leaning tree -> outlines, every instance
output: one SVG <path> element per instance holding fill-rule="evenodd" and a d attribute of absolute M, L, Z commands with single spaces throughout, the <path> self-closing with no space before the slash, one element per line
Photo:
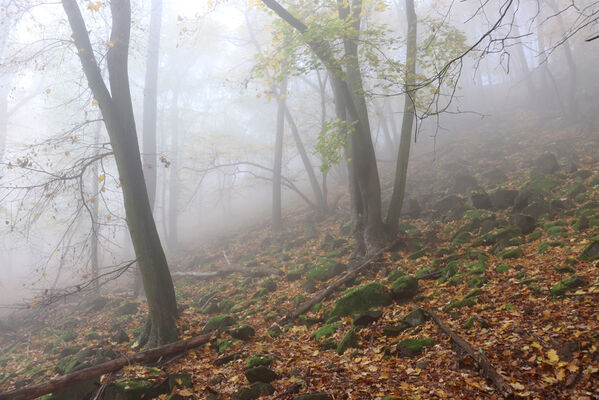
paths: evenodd
<path fill-rule="evenodd" d="M 123 194 L 127 224 L 141 273 L 149 309 L 149 315 L 145 330 L 139 340 L 141 346 L 152 347 L 177 340 L 176 320 L 177 308 L 174 288 L 166 259 L 154 221 L 145 183 L 130 92 L 128 70 L 128 54 L 131 20 L 131 9 L 130 0 L 112 0 L 110 4 L 111 14 L 111 33 L 106 58 L 108 74 L 108 86 L 104 80 L 92 46 L 86 25 L 76 0 L 61 0 L 72 31 L 72 36 L 86 78 L 95 100 L 98 103 L 114 154 Z"/>

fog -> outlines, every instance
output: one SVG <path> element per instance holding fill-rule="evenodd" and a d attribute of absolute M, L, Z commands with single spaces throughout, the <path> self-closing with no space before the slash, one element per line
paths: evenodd
<path fill-rule="evenodd" d="M 336 116 L 331 80 L 322 61 L 316 58 L 297 32 L 259 2 L 163 0 L 160 26 L 156 91 L 156 153 L 144 153 L 144 169 L 156 172 L 154 219 L 172 271 L 178 267 L 181 259 L 210 243 L 216 243 L 251 226 L 269 223 L 272 213 L 273 165 L 280 100 L 285 100 L 320 185 L 326 160 L 317 150 L 321 133 Z M 71 28 L 60 2 L 3 0 L 0 45 L 0 136 L 0 302 L 5 312 L 30 305 L 50 290 L 58 293 L 88 282 L 92 273 L 92 242 L 97 241 L 100 274 L 107 273 L 106 290 L 132 291 L 132 272 L 118 276 L 110 272 L 135 259 L 124 211 L 121 183 L 98 102 L 90 90 L 72 39 Z M 544 1 L 485 1 L 415 1 L 418 20 L 417 104 L 405 198 L 415 199 L 444 189 L 443 181 L 427 187 L 410 179 L 410 171 L 427 163 L 431 169 L 445 170 L 453 144 L 465 140 L 481 143 L 481 153 L 492 152 L 493 139 L 517 135 L 533 140 L 536 133 L 550 128 L 590 135 L 597 112 L 599 41 L 585 41 L 596 34 L 597 2 L 576 0 L 576 7 Z M 364 3 L 360 60 L 369 121 L 383 188 L 383 204 L 388 204 L 404 113 L 407 27 L 404 1 L 381 2 Z M 131 96 L 140 148 L 144 148 L 144 104 L 149 48 L 151 1 L 133 1 L 131 5 L 131 34 L 128 59 Z M 309 209 L 315 201 L 290 122 L 286 120 L 282 146 L 282 216 Z M 110 2 L 83 1 L 79 3 L 103 78 L 108 79 L 107 59 L 112 48 Z M 327 31 L 325 23 L 336 20 L 327 2 L 289 2 L 283 4 L 307 23 L 321 26 L 315 33 L 341 51 L 341 38 L 333 23 Z M 331 151 L 337 155 L 326 176 L 328 213 L 348 213 L 348 176 L 341 145 Z M 285 93 L 278 93 L 284 80 L 288 81 Z"/>

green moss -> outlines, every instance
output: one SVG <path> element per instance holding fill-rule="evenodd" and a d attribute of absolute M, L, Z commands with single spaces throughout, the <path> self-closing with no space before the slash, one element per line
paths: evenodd
<path fill-rule="evenodd" d="M 513 248 L 509 248 L 500 253 L 499 257 L 502 259 L 509 259 L 522 257 L 524 254 L 521 248 L 517 247 Z"/>
<path fill-rule="evenodd" d="M 549 244 L 545 242 L 538 244 L 537 252 L 540 254 L 544 254 L 549 248 Z"/>
<path fill-rule="evenodd" d="M 419 259 L 420 258 L 426 255 L 428 250 L 425 248 L 423 248 L 413 253 L 408 256 L 408 259 L 413 260 Z"/>
<path fill-rule="evenodd" d="M 269 366 L 276 360 L 273 358 L 264 357 L 260 355 L 256 355 L 249 357 L 247 360 L 247 368 L 253 368 L 259 366 Z"/>
<path fill-rule="evenodd" d="M 586 282 L 583 276 L 575 274 L 561 281 L 557 284 L 551 288 L 551 293 L 556 296 L 565 294 L 568 291 L 581 286 L 585 285 Z"/>
<path fill-rule="evenodd" d="M 509 265 L 504 263 L 503 264 L 499 264 L 496 268 L 496 272 L 501 273 L 507 273 L 509 270 Z"/>
<path fill-rule="evenodd" d="M 238 340 L 230 338 L 224 338 L 226 339 L 219 340 L 217 341 L 218 353 L 221 354 L 223 353 L 235 344 Z"/>
<path fill-rule="evenodd" d="M 78 363 L 77 357 L 66 357 L 68 358 L 63 358 L 56 363 L 55 368 L 54 368 L 57 373 L 62 374 L 66 374 L 74 368 Z"/>
<path fill-rule="evenodd" d="M 517 237 L 509 240 L 509 244 L 512 246 L 518 246 L 523 244 L 524 242 L 522 238 Z"/>
<path fill-rule="evenodd" d="M 219 315 L 221 316 L 216 316 L 209 319 L 204 327 L 203 332 L 211 332 L 217 330 L 221 331 L 226 329 L 236 323 L 236 319 L 229 315 Z"/>
<path fill-rule="evenodd" d="M 549 241 L 547 244 L 551 247 L 564 247 L 565 245 L 566 244 L 562 241 L 559 241 L 555 240 L 553 241 Z"/>
<path fill-rule="evenodd" d="M 461 275 L 457 275 L 448 280 L 448 284 L 452 286 L 456 286 L 462 284 L 463 282 L 463 278 Z"/>
<path fill-rule="evenodd" d="M 431 338 L 411 338 L 400 341 L 399 345 L 407 349 L 413 353 L 418 354 L 421 352 L 424 347 L 429 347 L 434 345 L 434 340 Z"/>
<path fill-rule="evenodd" d="M 372 282 L 346 291 L 343 296 L 336 301 L 329 319 L 334 321 L 344 316 L 349 316 L 366 311 L 370 308 L 385 306 L 391 303 L 391 297 L 385 286 L 376 282 Z"/>
<path fill-rule="evenodd" d="M 275 325 L 273 326 L 267 330 L 267 334 L 271 337 L 273 338 L 277 338 L 281 336 L 282 335 L 282 331 L 280 327 L 277 325 Z"/>
<path fill-rule="evenodd" d="M 534 241 L 538 239 L 542 236 L 542 231 L 539 229 L 536 230 L 529 234 L 527 238 L 529 242 Z"/>
<path fill-rule="evenodd" d="M 551 191 L 560 185 L 560 182 L 552 176 L 544 175 L 545 176 L 540 176 L 533 179 L 528 182 L 523 188 L 523 190 L 528 190 L 541 193 L 547 195 L 549 195 Z"/>
<path fill-rule="evenodd" d="M 392 282 L 405 275 L 405 273 L 401 270 L 397 269 L 393 271 L 392 271 L 390 275 L 387 277 L 387 281 L 390 282 Z"/>
<path fill-rule="evenodd" d="M 478 303 L 478 297 L 474 296 L 470 296 L 472 297 L 465 297 L 460 300 L 456 301 L 457 300 L 452 300 L 448 306 L 444 308 L 446 312 L 456 309 L 472 306 Z"/>
<path fill-rule="evenodd" d="M 418 280 L 411 276 L 406 275 L 397 279 L 393 282 L 391 286 L 391 290 L 393 294 L 397 298 L 401 298 L 403 299 L 413 297 L 417 293 L 418 289 Z"/>
<path fill-rule="evenodd" d="M 585 248 L 582 252 L 580 257 L 582 260 L 589 261 L 593 261 L 599 258 L 599 239 L 593 239 Z"/>
<path fill-rule="evenodd" d="M 113 383 L 123 391 L 143 391 L 148 390 L 152 387 L 153 383 L 147 380 L 143 379 L 129 379 L 121 381 Z"/>
<path fill-rule="evenodd" d="M 97 332 L 92 331 L 85 334 L 84 336 L 86 340 L 98 340 L 102 338 Z"/>
<path fill-rule="evenodd" d="M 336 352 L 341 355 L 349 348 L 354 348 L 358 346 L 358 338 L 353 327 L 343 336 L 337 347 Z"/>
<path fill-rule="evenodd" d="M 467 268 L 468 268 L 468 273 L 471 275 L 481 275 L 485 273 L 487 269 L 485 262 L 477 261 L 476 262 L 470 263 Z"/>
<path fill-rule="evenodd" d="M 72 329 L 68 329 L 60 335 L 63 341 L 67 342 L 71 341 L 77 338 L 77 333 Z"/>
<path fill-rule="evenodd" d="M 181 387 L 188 388 L 192 387 L 191 375 L 187 373 L 179 373 L 177 374 L 173 374 L 169 376 L 169 386 L 171 390 L 175 387 Z"/>
<path fill-rule="evenodd" d="M 326 338 L 332 335 L 337 329 L 339 325 L 338 321 L 335 323 L 325 324 L 313 334 L 314 337 L 316 341 L 321 341 L 321 339 Z"/>
<path fill-rule="evenodd" d="M 461 232 L 452 240 L 452 244 L 457 245 L 462 245 L 468 243 L 472 240 L 472 236 L 470 232 L 464 231 L 465 232 Z"/>
<path fill-rule="evenodd" d="M 401 323 L 401 324 L 393 326 L 385 326 L 383 329 L 383 333 L 385 336 L 394 337 L 398 336 L 399 334 L 405 330 L 410 327 L 407 323 Z"/>
<path fill-rule="evenodd" d="M 311 264 L 306 275 L 307 279 L 312 281 L 317 282 L 323 281 L 331 278 L 333 274 L 334 270 L 337 266 L 338 262 L 329 258 L 323 257 L 319 257 L 315 262 Z"/>

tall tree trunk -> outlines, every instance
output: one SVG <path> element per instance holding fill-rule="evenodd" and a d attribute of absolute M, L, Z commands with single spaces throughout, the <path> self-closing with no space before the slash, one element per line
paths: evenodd
<path fill-rule="evenodd" d="M 376 159 L 371 133 L 358 55 L 358 47 L 362 10 L 362 0 L 353 0 L 351 4 L 351 11 L 344 2 L 339 2 L 339 15 L 341 19 L 351 18 L 354 34 L 344 39 L 345 58 L 346 62 L 347 83 L 351 98 L 349 113 L 353 121 L 357 122 L 351 131 L 351 138 L 352 162 L 356 163 L 355 169 L 357 185 L 359 189 L 363 207 L 363 220 L 364 226 L 363 239 L 367 255 L 373 254 L 383 247 L 385 242 L 382 219 L 380 184 Z M 352 102 L 355 110 L 351 109 Z"/>
<path fill-rule="evenodd" d="M 144 175 L 147 188 L 150 205 L 153 211 L 155 204 L 156 191 L 157 183 L 157 145 L 156 132 L 157 110 L 157 92 L 159 60 L 160 37 L 162 17 L 162 0 L 152 0 L 149 33 L 144 90 L 143 113 L 143 157 Z"/>
<path fill-rule="evenodd" d="M 125 214 L 132 242 L 141 272 L 149 310 L 149 316 L 144 334 L 140 338 L 140 344 L 150 348 L 177 340 L 176 318 L 178 314 L 174 288 L 166 259 L 155 224 L 145 184 L 130 93 L 128 71 L 128 48 L 130 36 L 131 10 L 129 0 L 113 0 L 110 4 L 112 19 L 111 41 L 114 45 L 107 54 L 107 62 L 110 92 L 101 75 L 81 12 L 76 0 L 62 0 L 63 7 L 67 15 L 83 70 L 93 94 L 99 105 L 114 153 L 123 193 Z"/>
<path fill-rule="evenodd" d="M 406 63 L 407 67 L 405 81 L 404 111 L 402 124 L 401 137 L 396 166 L 393 192 L 387 215 L 387 222 L 389 229 L 393 232 L 397 231 L 402 206 L 404 201 L 411 142 L 412 138 L 413 124 L 415 117 L 415 102 L 416 90 L 415 90 L 417 47 L 417 17 L 414 5 L 414 0 L 405 0 L 408 28 L 406 58 Z"/>
<path fill-rule="evenodd" d="M 319 208 L 316 210 L 319 215 L 323 216 L 326 211 L 326 206 L 320 186 L 315 174 L 312 164 L 308 156 L 298 130 L 297 126 L 288 108 L 285 103 L 285 116 L 289 125 L 299 154 L 309 179 L 310 184 L 314 195 L 316 205 Z"/>
<path fill-rule="evenodd" d="M 281 182 L 283 147 L 284 127 L 287 90 L 287 77 L 285 76 L 281 82 L 279 87 L 277 99 L 278 109 L 277 114 L 275 147 L 273 173 L 272 198 L 272 230 L 273 234 L 277 234 L 281 233 L 283 229 L 281 195 Z"/>
<path fill-rule="evenodd" d="M 530 98 L 533 102 L 534 105 L 536 101 L 536 92 L 534 84 L 532 80 L 532 75 L 524 51 L 523 44 L 519 43 L 515 47 L 517 61 L 520 65 L 521 73 L 528 91 Z M 514 25 L 513 28 L 516 32 L 516 36 L 520 38 L 520 31 L 517 25 Z"/>
<path fill-rule="evenodd" d="M 172 251 L 176 251 L 179 243 L 178 234 L 178 215 L 179 193 L 180 188 L 178 179 L 179 159 L 179 126 L 178 122 L 179 114 L 179 108 L 178 104 L 179 94 L 178 86 L 173 92 L 173 97 L 171 107 L 171 151 L 172 163 L 169 169 L 169 206 L 168 219 L 169 233 L 168 240 L 169 247 Z"/>
<path fill-rule="evenodd" d="M 98 221 L 99 211 L 99 185 L 100 181 L 99 176 L 98 162 L 95 162 L 92 168 L 92 192 L 95 196 L 95 200 L 91 206 L 92 231 L 90 247 L 91 245 L 91 252 L 90 256 L 91 260 L 91 275 L 93 282 L 93 292 L 97 297 L 100 293 L 100 289 L 98 277 L 99 277 L 99 266 L 98 243 L 100 225 Z M 94 147 L 97 148 L 100 140 L 101 127 L 100 127 L 99 123 L 94 134 Z"/>

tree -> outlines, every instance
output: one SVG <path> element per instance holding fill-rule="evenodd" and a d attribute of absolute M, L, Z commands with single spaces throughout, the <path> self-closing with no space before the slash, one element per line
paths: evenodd
<path fill-rule="evenodd" d="M 143 159 L 144 173 L 150 205 L 154 209 L 156 195 L 157 177 L 157 148 L 156 141 L 157 99 L 157 86 L 158 80 L 159 58 L 160 38 L 162 15 L 162 0 L 152 0 L 148 44 L 145 80 L 144 89 L 143 114 Z"/>
<path fill-rule="evenodd" d="M 287 78 L 285 75 L 279 86 L 277 101 L 277 110 L 276 133 L 274 156 L 272 195 L 272 231 L 275 235 L 281 233 L 283 229 L 282 216 L 281 191 L 281 181 L 284 131 L 287 87 Z"/>
<path fill-rule="evenodd" d="M 62 4 L 68 19 L 83 70 L 92 93 L 100 108 L 113 150 L 122 187 L 127 224 L 141 273 L 149 309 L 149 316 L 145 330 L 140 339 L 140 344 L 151 348 L 177 339 L 176 321 L 177 307 L 174 288 L 163 249 L 155 225 L 144 179 L 129 86 L 128 67 L 128 53 L 131 19 L 130 0 L 113 0 L 110 5 L 112 22 L 109 50 L 107 56 L 107 66 L 110 91 L 102 76 L 90 40 L 84 20 L 76 0 L 62 0 Z"/>
<path fill-rule="evenodd" d="M 393 192 L 387 215 L 386 221 L 391 231 L 396 232 L 398 227 L 399 219 L 405 195 L 405 190 L 407 178 L 407 173 L 415 112 L 415 103 L 416 91 L 414 90 L 416 78 L 417 38 L 417 17 L 414 5 L 414 0 L 406 0 L 406 11 L 408 27 L 408 32 L 406 56 L 406 62 L 407 66 L 405 80 L 404 112 L 401 133 L 400 145 L 398 151 Z"/>

